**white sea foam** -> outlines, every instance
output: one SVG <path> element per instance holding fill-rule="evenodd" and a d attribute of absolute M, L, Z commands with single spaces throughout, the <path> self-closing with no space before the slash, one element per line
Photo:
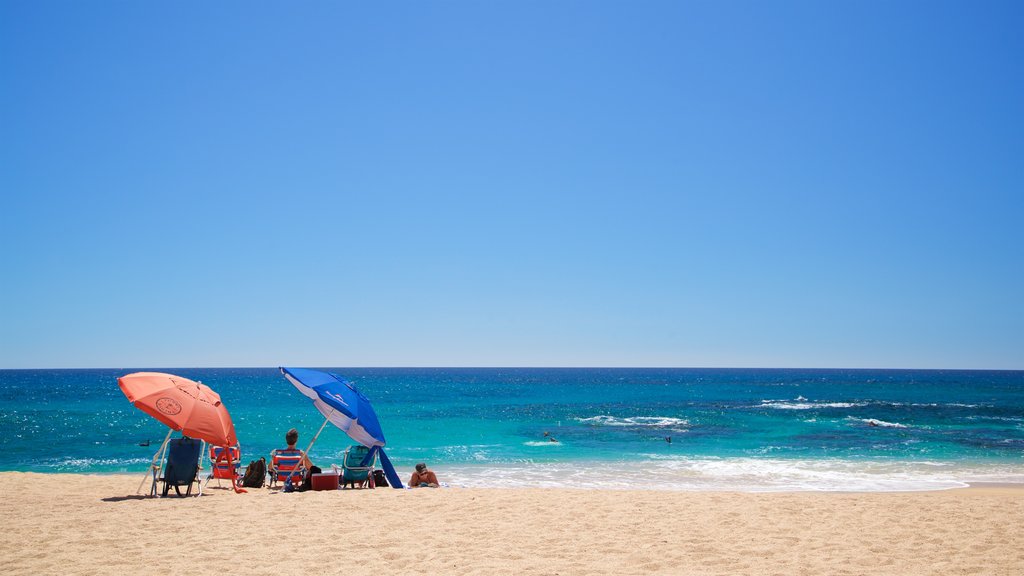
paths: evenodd
<path fill-rule="evenodd" d="M 833 402 L 796 402 L 776 400 L 762 400 L 760 407 L 789 410 L 805 410 L 827 408 L 847 408 L 867 406 L 867 403 Z"/>
<path fill-rule="evenodd" d="M 540 447 L 544 447 L 559 446 L 562 444 L 557 441 L 529 441 L 522 443 L 527 446 Z"/>
<path fill-rule="evenodd" d="M 995 421 L 1018 422 L 1024 422 L 1024 418 L 1014 417 L 992 416 L 969 416 L 964 419 L 969 420 L 986 420 Z"/>
<path fill-rule="evenodd" d="M 870 426 L 894 428 L 907 428 L 907 426 L 903 424 L 884 421 L 872 418 L 864 419 L 850 417 L 847 419 L 851 420 L 864 423 Z"/>
<path fill-rule="evenodd" d="M 921 407 L 930 408 L 948 407 L 969 408 L 976 408 L 988 406 L 992 406 L 989 404 L 977 404 L 955 403 L 926 403 L 904 402 L 880 401 L 875 402 L 875 404 L 896 407 L 913 407 L 917 408 Z"/>
<path fill-rule="evenodd" d="M 794 400 L 762 400 L 759 407 L 794 410 L 805 410 L 825 408 L 846 408 L 863 407 L 871 405 L 898 407 L 946 407 L 977 408 L 983 405 L 956 403 L 911 403 L 880 401 L 838 402 L 828 402 L 810 401 L 801 395 Z"/>
<path fill-rule="evenodd" d="M 56 469 L 60 471 L 79 471 L 90 470 L 96 467 L 104 467 L 119 466 L 128 467 L 151 462 L 151 458 L 63 458 L 49 463 L 44 466 Z"/>
<path fill-rule="evenodd" d="M 576 418 L 577 421 L 592 425 L 622 427 L 642 427 L 665 428 L 677 428 L 689 426 L 689 422 L 684 419 L 664 416 L 642 417 L 616 417 L 608 415 L 600 415 L 588 418 Z"/>
<path fill-rule="evenodd" d="M 635 459 L 620 462 L 612 461 L 560 463 L 529 463 L 501 465 L 453 465 L 438 469 L 438 474 L 453 486 L 474 487 L 568 487 L 586 489 L 632 489 L 698 491 L 788 492 L 795 491 L 859 491 L 863 492 L 936 490 L 964 487 L 973 482 L 1024 483 L 1024 469 L 1011 466 L 979 465 L 973 468 L 959 464 L 929 461 L 917 462 L 880 462 L 837 460 L 802 460 L 751 458 L 695 458 L 646 453 Z"/>

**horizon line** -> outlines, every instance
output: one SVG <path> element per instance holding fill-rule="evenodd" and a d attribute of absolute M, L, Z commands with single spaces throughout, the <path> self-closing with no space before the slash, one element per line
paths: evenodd
<path fill-rule="evenodd" d="M 388 369 L 410 370 L 445 369 L 540 370 L 668 370 L 819 370 L 842 371 L 966 371 L 1017 372 L 1024 371 L 1024 368 L 967 368 L 933 367 L 928 368 L 914 367 L 832 367 L 810 366 L 631 366 L 542 366 L 460 365 L 442 366 L 438 365 L 418 366 L 412 365 L 382 366 L 350 366 L 306 365 L 301 367 L 317 369 L 355 369 L 359 370 Z M 81 367 L 35 367 L 13 368 L 1 367 L 0 371 L 61 370 L 130 370 L 147 371 L 180 369 L 195 370 L 269 369 L 276 370 L 284 366 L 279 364 L 269 366 L 161 366 Z"/>

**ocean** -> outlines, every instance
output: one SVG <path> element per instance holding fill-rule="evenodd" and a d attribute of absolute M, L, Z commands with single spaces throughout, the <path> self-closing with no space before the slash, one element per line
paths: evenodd
<path fill-rule="evenodd" d="M 823 370 L 819 369 L 715 369 L 325 368 L 351 380 L 373 402 L 387 439 L 386 450 L 404 480 L 417 462 L 427 462 L 449 486 L 486 487 L 551 486 L 612 489 L 784 491 L 885 491 L 943 489 L 979 482 L 1024 483 L 1024 371 Z M 115 379 L 138 369 L 0 370 L 0 471 L 142 474 L 168 429 L 128 403 Z M 284 445 L 283 434 L 294 426 L 304 447 L 324 419 L 274 368 L 202 369 L 145 369 L 168 372 L 204 382 L 220 394 L 235 423 L 245 463 Z M 328 425 L 310 455 L 321 468 L 339 462 L 350 442 L 344 433 Z"/>

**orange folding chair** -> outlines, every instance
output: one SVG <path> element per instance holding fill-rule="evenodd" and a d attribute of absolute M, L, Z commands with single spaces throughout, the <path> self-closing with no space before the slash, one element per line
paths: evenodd
<path fill-rule="evenodd" d="M 217 478 L 219 487 L 221 479 L 230 479 L 233 488 L 239 479 L 238 472 L 241 460 L 240 446 L 232 446 L 225 451 L 224 447 L 214 446 L 210 446 L 209 453 L 209 458 L 211 465 L 211 472 L 206 481 L 207 485 L 211 479 Z"/>
<path fill-rule="evenodd" d="M 277 482 L 283 483 L 291 474 L 293 484 L 298 484 L 304 477 L 306 470 L 302 465 L 303 459 L 303 452 L 298 449 L 278 449 L 271 452 L 270 483 L 272 489 Z"/>

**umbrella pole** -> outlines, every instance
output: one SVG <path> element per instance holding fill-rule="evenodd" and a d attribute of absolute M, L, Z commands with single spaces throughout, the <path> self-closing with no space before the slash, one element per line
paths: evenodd
<path fill-rule="evenodd" d="M 206 454 L 206 441 L 201 439 L 200 444 L 200 453 L 199 464 L 196 475 L 199 479 L 198 486 L 199 496 L 202 496 L 203 484 L 202 478 L 203 466 L 204 455 Z M 212 462 L 210 467 L 216 467 Z M 207 482 L 208 484 L 209 479 L 208 477 Z"/>
<path fill-rule="evenodd" d="M 228 450 L 228 464 L 232 474 L 231 481 L 233 490 L 237 493 L 248 493 L 241 485 L 241 480 L 237 474 L 237 470 L 230 456 L 230 447 Z M 239 454 L 239 467 L 241 463 L 241 450 L 240 443 L 236 443 Z"/>
<path fill-rule="evenodd" d="M 174 429 L 169 429 L 168 433 L 157 452 L 154 456 L 149 469 L 145 475 L 137 490 L 136 494 L 140 493 L 143 485 L 145 484 L 146 479 L 151 473 L 154 474 L 153 479 L 154 483 L 156 478 L 155 474 L 156 464 L 157 460 L 161 458 L 172 433 L 173 433 Z"/>
<path fill-rule="evenodd" d="M 323 423 L 308 445 L 307 450 L 303 453 L 308 460 L 308 454 L 314 444 L 325 427 L 329 421 L 330 416 L 336 411 L 332 409 L 331 413 L 327 415 Z M 286 483 L 290 480 L 298 466 L 297 466 L 290 471 L 288 476 L 285 481 Z M 300 461 L 300 465 L 302 464 Z"/>

